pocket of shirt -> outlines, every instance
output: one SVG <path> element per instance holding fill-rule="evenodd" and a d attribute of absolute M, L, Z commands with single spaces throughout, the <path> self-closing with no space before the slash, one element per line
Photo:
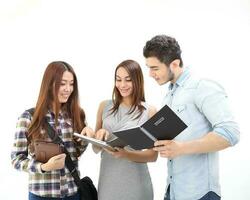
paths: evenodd
<path fill-rule="evenodd" d="M 176 105 L 175 107 L 174 105 L 174 110 L 179 117 L 183 120 L 186 125 L 190 125 L 192 122 L 192 117 L 189 110 L 187 105 Z"/>

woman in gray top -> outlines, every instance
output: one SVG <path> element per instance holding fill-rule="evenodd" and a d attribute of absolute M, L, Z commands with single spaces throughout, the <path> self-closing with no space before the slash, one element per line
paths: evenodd
<path fill-rule="evenodd" d="M 145 103 L 143 75 L 140 67 L 138 63 L 132 60 L 125 60 L 116 67 L 115 74 L 115 85 L 113 91 L 113 99 L 111 100 L 101 102 L 97 113 L 96 138 L 102 140 L 110 140 L 115 138 L 112 132 L 135 127 L 141 125 L 151 117 L 157 110 Z M 112 151 L 105 149 L 94 147 L 94 151 L 97 152 L 101 151 L 101 162 L 98 189 L 98 196 L 99 200 L 153 200 L 153 190 L 150 176 L 146 162 L 154 162 L 157 158 L 157 153 L 151 149 L 139 151 L 135 151 L 125 148 L 116 148 L 117 151 Z"/>

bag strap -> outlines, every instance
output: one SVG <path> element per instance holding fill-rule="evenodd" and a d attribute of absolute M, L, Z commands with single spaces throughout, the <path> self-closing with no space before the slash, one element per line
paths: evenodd
<path fill-rule="evenodd" d="M 35 113 L 35 108 L 31 108 L 25 111 L 29 112 L 33 117 L 34 111 Z"/>

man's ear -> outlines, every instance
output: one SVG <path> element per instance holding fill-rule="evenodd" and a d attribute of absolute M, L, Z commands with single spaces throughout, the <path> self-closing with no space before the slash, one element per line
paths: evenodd
<path fill-rule="evenodd" d="M 170 68 L 173 72 L 177 67 L 180 67 L 180 60 L 178 59 L 173 60 L 170 64 Z"/>

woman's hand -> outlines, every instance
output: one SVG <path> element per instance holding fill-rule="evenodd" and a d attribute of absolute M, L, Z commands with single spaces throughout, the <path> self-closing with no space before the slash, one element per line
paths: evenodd
<path fill-rule="evenodd" d="M 86 128 L 85 126 L 81 132 L 81 134 L 89 137 L 94 138 L 95 137 L 95 133 L 94 132 L 91 128 L 86 126 Z"/>
<path fill-rule="evenodd" d="M 99 129 L 95 134 L 95 139 L 103 141 L 108 139 L 109 132 L 107 130 L 103 129 Z M 102 149 L 102 147 L 99 147 L 95 145 L 91 146 L 93 147 L 93 150 L 95 153 L 99 153 Z"/>
<path fill-rule="evenodd" d="M 41 169 L 44 171 L 49 171 L 56 170 L 64 168 L 65 164 L 65 162 L 66 154 L 62 153 L 64 154 L 60 154 L 52 157 L 45 163 L 41 165 Z"/>
<path fill-rule="evenodd" d="M 99 129 L 96 133 L 95 135 L 95 139 L 102 140 L 103 141 L 108 139 L 109 133 L 107 130 L 103 129 Z"/>
<path fill-rule="evenodd" d="M 121 148 L 115 147 L 115 149 L 114 147 L 115 151 L 112 151 L 106 148 L 104 148 L 104 150 L 116 158 L 125 158 L 127 159 L 129 155 L 129 151 L 128 151 L 123 148 Z"/>

